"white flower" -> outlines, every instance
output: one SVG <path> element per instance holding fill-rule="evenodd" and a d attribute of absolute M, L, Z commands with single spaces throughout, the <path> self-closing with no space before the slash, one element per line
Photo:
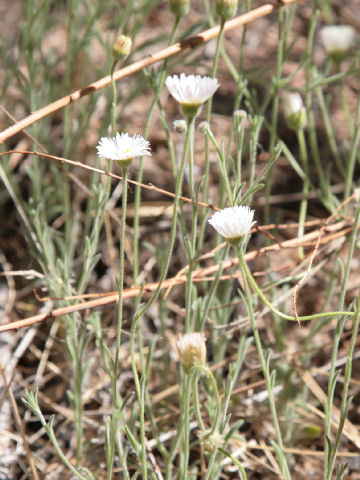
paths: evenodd
<path fill-rule="evenodd" d="M 127 134 L 129 133 L 116 133 L 115 137 L 110 138 L 105 136 L 101 138 L 97 147 L 98 155 L 111 160 L 114 160 L 125 163 L 136 157 L 147 155 L 151 156 L 150 149 L 150 143 L 137 133 L 132 137 Z"/>
<path fill-rule="evenodd" d="M 340 61 L 344 59 L 349 53 L 355 42 L 356 36 L 356 32 L 354 28 L 350 26 L 346 25 L 336 25 L 332 26 L 327 26 L 322 28 L 320 32 L 321 39 L 327 54 L 335 60 Z"/>
<path fill-rule="evenodd" d="M 253 221 L 254 211 L 247 206 L 234 206 L 218 211 L 209 219 L 209 223 L 215 228 L 215 230 L 232 244 L 237 244 L 241 237 L 249 233 L 256 221 Z"/>
<path fill-rule="evenodd" d="M 306 116 L 306 110 L 303 104 L 303 100 L 299 93 L 289 93 L 285 98 L 283 104 L 284 115 L 288 124 L 291 129 L 297 130 L 304 127 L 307 121 Z"/>
<path fill-rule="evenodd" d="M 205 76 L 203 77 L 199 75 L 192 75 L 186 76 L 183 72 L 180 77 L 176 75 L 167 77 L 165 83 L 171 95 L 182 105 L 186 105 L 199 106 L 210 98 L 215 92 L 219 86 L 219 84 L 216 78 L 212 78 Z"/>
<path fill-rule="evenodd" d="M 195 332 L 191 333 L 187 333 L 180 335 L 177 341 L 177 346 L 179 354 L 179 358 L 185 372 L 187 372 L 194 366 L 200 366 L 205 364 L 206 360 L 206 352 L 205 337 L 202 332 Z"/>

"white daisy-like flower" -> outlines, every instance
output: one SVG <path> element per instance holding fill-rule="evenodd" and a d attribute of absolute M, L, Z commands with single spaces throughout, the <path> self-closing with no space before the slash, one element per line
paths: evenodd
<path fill-rule="evenodd" d="M 199 75 L 191 75 L 187 76 L 183 73 L 178 76 L 176 75 L 172 76 L 168 76 L 165 83 L 171 95 L 182 105 L 199 106 L 210 98 L 215 92 L 219 86 L 218 80 L 216 78 L 212 78 L 205 76 L 203 77 Z"/>
<path fill-rule="evenodd" d="M 325 49 L 327 54 L 336 61 L 340 61 L 344 59 L 349 54 L 351 50 L 354 45 L 356 37 L 356 32 L 354 28 L 348 25 L 335 25 L 333 26 L 327 26 L 322 28 L 320 32 L 320 36 Z"/>
<path fill-rule="evenodd" d="M 149 141 L 145 140 L 141 135 L 137 134 L 131 137 L 128 133 L 116 133 L 115 137 L 102 137 L 97 146 L 98 155 L 102 157 L 120 162 L 122 164 L 128 164 L 133 158 L 146 155 L 151 156 L 150 149 L 150 145 Z"/>
<path fill-rule="evenodd" d="M 233 245 L 237 245 L 244 235 L 248 234 L 256 221 L 253 221 L 254 211 L 247 206 L 235 206 L 233 207 L 229 207 L 217 212 L 209 219 L 209 223 L 215 228 L 215 230 Z"/>

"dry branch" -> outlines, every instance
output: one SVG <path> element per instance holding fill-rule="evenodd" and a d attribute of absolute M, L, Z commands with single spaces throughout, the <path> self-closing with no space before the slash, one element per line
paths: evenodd
<path fill-rule="evenodd" d="M 112 76 L 108 75 L 83 88 L 61 98 L 39 109 L 20 121 L 9 127 L 0 133 L 0 144 L 21 131 L 45 117 L 88 95 L 105 87 L 110 84 Z M 163 49 L 117 71 L 113 74 L 116 82 L 160 61 L 175 55 L 187 49 L 194 48 L 207 42 L 211 39 L 217 37 L 220 31 L 220 26 L 216 26 Z M 225 24 L 224 31 L 229 31 L 238 27 L 252 22 L 257 19 L 270 14 L 278 8 L 295 2 L 297 0 L 280 0 L 272 4 L 268 3 L 230 20 Z"/>
<path fill-rule="evenodd" d="M 324 244 L 340 237 L 345 236 L 352 231 L 352 227 L 347 222 L 341 221 L 323 229 L 318 229 L 305 235 L 300 238 L 295 238 L 268 246 L 246 253 L 245 258 L 247 262 L 266 254 L 284 249 L 292 249 L 300 246 L 309 247 L 313 247 L 319 243 Z M 0 326 L 0 332 L 22 328 L 50 319 L 62 316 L 67 314 L 94 308 L 105 305 L 109 305 L 118 301 L 118 292 L 111 292 L 96 299 L 83 302 L 68 306 L 55 309 L 47 313 L 42 313 L 28 318 L 3 325 Z M 158 286 L 158 282 L 147 283 L 144 287 L 139 286 L 126 289 L 123 293 L 123 298 L 132 298 L 138 296 L 142 290 L 145 294 L 155 291 Z M 219 265 L 215 265 L 197 270 L 193 273 L 193 282 L 200 282 L 207 280 L 209 276 L 217 272 Z M 178 285 L 185 284 L 187 280 L 186 274 L 170 278 L 164 281 L 162 285 L 162 289 Z M 223 264 L 223 271 L 238 264 L 238 258 L 233 258 Z"/>

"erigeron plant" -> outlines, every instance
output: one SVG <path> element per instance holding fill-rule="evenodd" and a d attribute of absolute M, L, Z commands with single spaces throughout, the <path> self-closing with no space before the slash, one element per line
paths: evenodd
<path fill-rule="evenodd" d="M 138 58 L 143 39 L 135 37 L 152 3 L 147 2 L 136 12 L 128 1 L 115 26 L 132 36 L 101 36 L 118 39 L 106 51 L 115 53 L 111 69 L 112 95 L 104 109 L 104 96 L 79 106 L 79 120 L 71 117 L 76 109 L 66 109 L 63 134 L 64 154 L 74 158 L 88 149 L 96 165 L 91 177 L 76 176 L 76 192 L 72 185 L 75 175 L 28 153 L 24 170 L 16 167 L 15 157 L 1 167 L 1 177 L 26 226 L 26 258 L 32 258 L 39 272 L 38 281 L 49 289 L 49 301 L 74 309 L 60 321 L 58 349 L 66 343 L 71 365 L 71 380 L 67 376 L 67 369 L 54 361 L 45 376 L 40 375 L 48 354 L 47 345 L 34 378 L 40 378 L 39 394 L 27 392 L 25 404 L 40 422 L 55 449 L 45 449 L 50 460 L 39 464 L 44 470 L 57 456 L 75 478 L 86 479 L 117 475 L 127 480 L 135 477 L 164 479 L 199 477 L 216 480 L 227 474 L 224 456 L 243 480 L 254 472 L 244 445 L 238 449 L 242 429 L 238 410 L 242 411 L 244 383 L 236 381 L 250 363 L 244 360 L 253 335 L 258 356 L 266 386 L 260 407 L 276 434 L 272 466 L 282 478 L 290 479 L 294 461 L 286 450 L 302 440 L 295 432 L 302 419 L 281 408 L 282 397 L 289 407 L 306 405 L 300 394 L 286 402 L 288 390 L 296 391 L 300 378 L 293 384 L 275 373 L 279 357 L 289 371 L 293 366 L 287 355 L 289 323 L 300 322 L 305 340 L 296 363 L 311 373 L 311 360 L 319 351 L 311 339 L 325 327 L 327 335 L 336 321 L 325 413 L 325 455 L 317 460 L 324 463 L 324 479 L 330 480 L 335 470 L 343 423 L 332 439 L 333 405 L 338 389 L 336 368 L 345 322 L 353 329 L 349 345 L 340 409 L 342 421 L 349 411 L 349 385 L 359 323 L 359 299 L 348 305 L 351 266 L 355 257 L 359 217 L 358 203 L 350 216 L 339 206 L 341 199 L 347 200 L 356 182 L 353 171 L 358 160 L 359 112 L 348 111 L 349 139 L 344 145 L 334 135 L 327 84 L 345 81 L 357 68 L 352 45 L 337 63 L 336 74 L 330 73 L 331 62 L 322 70 L 312 57 L 313 41 L 317 42 L 315 5 L 310 19 L 307 50 L 304 54 L 305 81 L 291 105 L 298 146 L 278 141 L 284 119 L 278 115 L 280 93 L 297 90 L 283 68 L 292 47 L 290 35 L 295 11 L 288 7 L 278 10 L 279 34 L 276 65 L 260 105 L 254 91 L 255 76 L 244 67 L 246 27 L 238 59 L 230 59 L 223 35 L 228 12 L 220 11 L 220 4 L 233 7 L 236 2 L 213 2 L 208 12 L 219 11 L 220 31 L 211 65 L 201 62 L 199 70 L 168 77 L 169 92 L 179 103 L 185 119 L 176 122 L 176 136 L 171 133 L 164 86 L 170 62 L 144 72 L 127 85 L 115 84 L 115 69 L 129 56 L 132 41 Z M 271 190 L 271 171 L 281 156 L 282 171 L 294 171 L 304 184 L 302 205 L 314 196 L 352 229 L 347 256 L 335 245 L 337 259 L 332 267 L 332 250 L 327 251 L 326 263 L 317 274 L 325 284 L 330 277 L 326 301 L 322 302 L 320 292 L 317 307 L 320 313 L 300 316 L 279 299 L 312 274 L 313 259 L 301 270 L 301 262 L 287 275 L 273 271 L 271 251 L 263 246 L 261 236 L 272 222 L 268 243 L 282 249 L 279 230 L 288 217 Z M 38 26 L 48 2 L 26 3 L 23 39 L 18 43 L 19 55 L 13 56 L 14 49 L 4 48 L 4 62 L 8 62 L 3 98 L 14 90 L 21 92 L 31 111 L 53 101 L 44 88 L 52 77 L 50 62 L 45 73 L 37 62 L 46 56 L 46 50 L 34 49 L 36 38 L 48 38 Z M 108 9 L 114 17 L 121 7 L 111 4 L 96 3 L 71 10 L 64 87 L 70 93 L 74 67 L 98 40 L 110 14 L 106 11 L 100 23 L 100 9 Z M 143 163 L 150 162 L 149 129 L 152 124 L 158 136 L 152 154 L 159 167 L 166 169 L 171 159 L 175 187 L 168 181 L 173 215 L 163 214 L 158 228 L 156 214 L 146 245 L 155 262 L 143 263 L 146 218 L 142 226 L 144 187 L 153 187 L 152 195 L 159 195 L 154 179 L 143 178 Z M 92 313 L 74 312 L 82 294 L 99 292 L 96 264 L 103 253 L 101 269 L 108 267 L 107 250 L 116 251 L 118 240 L 120 266 L 118 314 L 109 319 L 102 308 Z M 59 371 L 70 386 L 66 429 L 62 428 L 62 409 L 49 421 L 42 411 L 44 399 L 40 392 L 50 376 Z M 215 77 L 220 76 L 235 90 L 234 114 L 227 117 L 232 124 L 219 135 L 212 113 L 212 95 L 226 92 Z M 143 92 L 144 78 L 150 81 L 146 95 L 152 94 L 150 110 L 144 113 L 144 130 L 125 114 L 131 110 L 131 99 Z M 267 269 L 260 280 L 247 259 L 253 249 L 269 252 Z M 171 1 L 174 25 L 166 43 L 174 44 L 180 17 L 186 14 L 191 2 Z M 55 125 L 45 122 L 32 130 L 34 141 L 43 138 L 49 151 L 54 151 L 53 138 L 58 138 L 58 117 L 56 135 L 48 134 Z M 110 175 L 114 161 L 121 167 L 113 169 L 123 195 L 120 203 L 110 200 Z M 135 191 L 128 183 L 128 168 L 136 181 L 133 216 L 126 221 L 127 194 Z M 334 160 L 345 186 L 342 199 L 336 192 L 330 167 Z M 319 162 L 314 176 L 312 160 L 321 156 L 328 140 L 331 146 L 322 176 Z M 313 111 L 326 120 L 326 137 L 319 139 Z M 124 306 L 124 284 L 143 293 Z M 143 135 L 115 134 L 125 121 Z M 307 208 L 301 208 L 299 242 L 306 233 Z M 251 399 L 246 402 L 247 437 L 251 441 Z M 180 333 L 180 363 L 170 347 Z M 9 76 L 19 58 L 27 58 L 27 68 L 19 64 L 19 75 Z M 52 317 L 48 340 L 49 344 L 55 339 L 57 322 Z M 273 334 L 281 337 L 275 355 L 266 349 L 273 346 Z M 156 393 L 174 392 L 179 386 L 179 392 L 155 402 Z M 103 131 L 87 132 L 87 117 Z M 160 152 L 166 139 L 169 154 L 163 163 Z M 210 269 L 205 279 L 196 278 L 203 267 Z M 92 65 L 99 78 L 101 64 L 94 61 Z M 196 131 L 202 105 L 204 122 Z M 205 149 L 194 158 L 194 144 Z M 33 460 L 44 450 L 44 436 Z M 184 280 L 185 301 L 178 282 Z M 79 153 L 76 149 L 77 138 L 83 139 Z M 179 73 L 186 58 L 175 65 Z M 39 344 L 29 352 L 36 358 Z M 113 230 L 109 217 L 118 219 Z M 22 455 L 19 469 L 29 458 Z M 263 202 L 269 215 L 262 217 Z M 223 54 L 219 76 L 216 68 Z M 88 19 L 80 17 L 88 7 Z M 83 42 L 75 42 L 84 30 Z M 161 289 L 170 286 L 163 299 Z M 92 375 L 90 386 L 86 383 L 87 374 Z M 96 157 L 95 139 L 100 138 Z M 72 423 L 77 434 L 71 439 Z M 93 405 L 101 399 L 94 415 Z M 239 324 L 245 325 L 238 337 Z M 322 253 L 320 242 L 315 253 Z M 146 48 L 156 48 L 145 41 Z M 147 333 L 146 321 L 152 324 Z"/>

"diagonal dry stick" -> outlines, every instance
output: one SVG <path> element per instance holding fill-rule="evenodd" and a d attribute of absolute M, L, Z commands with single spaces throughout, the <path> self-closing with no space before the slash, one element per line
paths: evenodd
<path fill-rule="evenodd" d="M 43 313 L 21 320 L 13 322 L 0 326 L 0 332 L 26 327 L 50 319 L 62 316 L 67 314 L 94 308 L 104 305 L 115 303 L 118 301 L 118 292 L 109 292 L 111 293 L 93 300 L 83 302 L 68 306 L 55 309 L 47 313 Z M 300 238 L 295 238 L 279 243 L 265 247 L 246 253 L 245 258 L 247 262 L 265 254 L 287 248 L 297 248 L 300 246 L 315 246 L 319 240 L 319 229 L 307 234 Z M 320 243 L 324 244 L 342 236 L 346 235 L 352 231 L 352 227 L 342 221 L 335 224 L 330 227 L 330 232 L 325 229 L 329 235 L 322 235 Z M 135 297 L 143 291 L 143 293 L 153 292 L 158 286 L 158 282 L 153 282 L 145 285 L 143 289 L 139 286 L 126 289 L 123 294 L 124 298 L 130 298 Z M 198 282 L 202 281 L 211 275 L 217 272 L 219 265 L 211 265 L 213 266 L 203 268 L 194 272 L 193 282 Z M 170 278 L 164 281 L 162 285 L 163 290 L 171 286 L 184 284 L 187 280 L 186 275 L 181 275 L 183 276 Z M 234 258 L 224 263 L 223 268 L 224 271 L 229 268 L 238 264 L 238 259 Z"/>
<path fill-rule="evenodd" d="M 111 83 L 111 76 L 108 75 L 82 88 L 43 107 L 6 129 L 0 133 L 0 145 L 9 138 L 43 118 L 90 94 L 103 88 Z M 218 36 L 220 31 L 220 26 L 216 26 L 163 49 L 117 71 L 113 74 L 116 82 L 160 61 L 175 55 L 185 50 L 199 46 Z M 229 31 L 238 27 L 249 23 L 257 19 L 268 15 L 280 7 L 296 2 L 296 0 L 280 0 L 276 2 L 265 4 L 244 14 L 234 18 L 225 23 L 224 31 Z"/>

